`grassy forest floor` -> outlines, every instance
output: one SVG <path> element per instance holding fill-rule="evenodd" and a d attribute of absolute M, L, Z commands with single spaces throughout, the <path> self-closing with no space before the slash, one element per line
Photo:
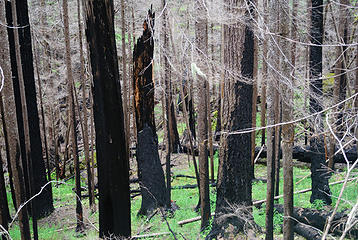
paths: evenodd
<path fill-rule="evenodd" d="M 75 210 L 75 195 L 73 191 L 74 183 L 73 179 L 61 184 L 53 184 L 53 193 L 55 210 L 50 216 L 39 221 L 39 239 L 98 239 L 98 212 L 92 214 L 89 209 L 88 199 L 83 199 L 84 215 L 87 226 L 85 234 L 79 234 L 75 232 L 76 223 Z M 194 209 L 198 201 L 198 190 L 196 189 L 176 189 L 172 190 L 172 199 L 179 208 L 173 214 L 169 214 L 166 219 L 170 227 L 179 239 L 199 239 L 204 239 L 210 228 L 203 233 L 199 235 L 200 221 L 187 224 L 182 227 L 178 226 L 178 221 L 199 216 L 199 213 L 195 212 Z M 144 217 L 136 216 L 141 204 L 141 197 L 137 196 L 132 201 L 132 235 L 140 235 L 144 234 L 169 232 L 168 226 L 159 211 L 150 219 Z M 173 154 L 172 159 L 173 165 L 172 170 L 173 175 L 172 185 L 175 189 L 179 186 L 196 183 L 195 179 L 183 177 L 175 177 L 178 175 L 186 175 L 195 176 L 194 171 L 193 164 L 188 165 L 188 157 L 184 154 Z M 294 167 L 294 178 L 295 186 L 295 191 L 306 189 L 311 187 L 310 171 L 308 167 Z M 343 211 L 352 207 L 358 196 L 358 185 L 356 181 L 349 183 L 343 195 L 344 201 L 340 204 L 339 211 Z M 325 208 L 321 203 L 310 204 L 309 200 L 310 192 L 294 195 L 294 202 L 295 206 L 310 208 Z M 255 181 L 253 184 L 253 200 L 260 200 L 266 198 L 266 183 L 261 181 Z M 254 218 L 257 224 L 264 228 L 265 222 L 265 204 L 259 208 L 253 207 L 253 212 Z M 283 222 L 283 216 L 275 211 L 274 221 L 275 227 L 275 239 L 282 239 L 281 226 Z M 256 177 L 262 179 L 266 179 L 266 166 L 262 165 L 256 165 L 255 170 Z M 20 239 L 19 227 L 18 227 L 16 220 L 11 227 L 10 232 L 12 239 Z M 333 203 L 333 207 L 343 185 L 339 184 L 331 187 Z M 213 213 L 215 209 L 215 188 L 211 186 L 210 191 L 211 207 Z M 344 171 L 332 176 L 330 182 L 342 180 L 344 176 Z M 166 235 L 155 238 L 158 239 L 173 239 L 172 235 Z M 217 153 L 215 156 L 215 173 L 217 172 L 218 158 Z M 10 193 L 8 193 L 9 204 L 10 204 L 13 217 L 14 209 L 10 200 Z M 281 170 L 280 191 L 282 195 L 282 171 Z M 131 189 L 138 189 L 138 184 L 132 184 Z M 258 239 L 263 239 L 263 235 L 257 235 Z M 85 175 L 81 184 L 85 185 Z M 278 203 L 282 204 L 284 199 L 280 199 Z M 353 174 L 358 176 L 358 169 Z"/>

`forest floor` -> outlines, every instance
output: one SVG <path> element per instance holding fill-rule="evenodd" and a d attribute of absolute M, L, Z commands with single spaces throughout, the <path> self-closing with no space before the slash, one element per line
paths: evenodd
<path fill-rule="evenodd" d="M 149 218 L 137 215 L 141 202 L 141 196 L 133 197 L 131 203 L 132 213 L 131 217 L 132 225 L 132 236 L 155 233 L 169 233 L 168 225 L 179 239 L 186 239 L 190 240 L 199 239 L 204 239 L 210 228 L 200 234 L 200 221 L 187 224 L 181 227 L 178 224 L 179 221 L 199 216 L 200 213 L 193 211 L 198 202 L 198 192 L 197 188 L 191 189 L 178 189 L 178 186 L 191 185 L 196 184 L 196 180 L 192 178 L 182 177 L 176 177 L 179 175 L 195 176 L 192 162 L 188 165 L 188 157 L 184 154 L 172 154 L 172 177 L 172 185 L 175 189 L 172 192 L 172 200 L 177 204 L 178 208 L 175 212 L 164 217 L 160 211 Z M 74 183 L 73 179 L 61 184 L 53 184 L 53 193 L 55 210 L 50 216 L 39 221 L 39 239 L 57 240 L 61 239 L 65 240 L 70 239 L 98 239 L 98 212 L 91 213 L 88 202 L 88 198 L 82 200 L 86 225 L 85 234 L 80 234 L 75 232 L 76 223 L 75 210 L 75 195 L 73 191 Z M 306 189 L 311 187 L 310 171 L 308 167 L 294 167 L 294 184 L 295 191 Z M 339 211 L 350 209 L 358 197 L 358 185 L 356 181 L 349 183 L 343 194 L 344 201 L 339 205 Z M 322 209 L 327 208 L 318 202 L 314 204 L 309 203 L 310 192 L 294 195 L 294 204 L 298 207 Z M 266 198 L 266 183 L 262 181 L 255 181 L 253 184 L 253 200 L 261 200 Z M 264 229 L 265 221 L 265 204 L 259 208 L 253 207 L 253 213 L 256 223 Z M 275 239 L 282 239 L 281 226 L 283 222 L 283 216 L 276 211 L 274 216 L 275 234 Z M 255 177 L 261 179 L 266 179 L 266 166 L 262 165 L 255 165 Z M 12 239 L 20 239 L 20 234 L 18 224 L 16 220 L 9 231 Z M 338 185 L 331 186 L 333 205 L 334 207 L 342 185 Z M 216 189 L 210 186 L 211 209 L 213 213 L 215 211 Z M 344 179 L 344 171 L 331 176 L 330 183 Z M 171 234 L 168 234 L 156 237 L 156 239 L 174 239 Z M 282 171 L 280 172 L 280 194 L 282 194 Z M 218 160 L 216 153 L 215 158 L 215 173 L 217 173 Z M 138 184 L 132 184 L 130 189 L 138 189 Z M 264 239 L 263 235 L 258 234 L 256 239 Z M 14 209 L 10 201 L 12 216 L 14 215 Z M 85 177 L 81 183 L 85 186 Z M 282 198 L 277 203 L 283 204 Z M 358 171 L 352 173 L 357 177 Z M 8 199 L 10 200 L 10 193 L 8 193 Z M 300 239 L 297 235 L 294 239 Z"/>

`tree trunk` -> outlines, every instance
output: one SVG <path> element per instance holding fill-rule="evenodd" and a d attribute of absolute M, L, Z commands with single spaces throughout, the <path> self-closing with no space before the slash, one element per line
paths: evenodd
<path fill-rule="evenodd" d="M 119 83 L 119 76 L 118 63 L 114 32 L 113 0 L 90 0 L 85 2 L 86 22 L 86 34 L 89 47 L 94 86 L 93 90 L 94 104 L 94 117 L 96 129 L 96 143 L 98 171 L 99 211 L 99 233 L 100 237 L 109 237 L 118 236 L 130 237 L 131 233 L 130 201 L 129 180 L 129 169 L 128 154 L 126 150 L 126 140 L 123 134 L 124 130 L 124 120 L 121 96 L 117 90 L 117 83 Z"/>
<path fill-rule="evenodd" d="M 12 199 L 15 210 L 17 211 L 17 206 L 15 193 L 13 179 L 10 157 L 11 156 L 10 152 L 9 145 L 12 140 L 13 139 L 9 139 L 8 132 L 8 124 L 12 126 L 11 122 L 6 122 L 5 118 L 4 103 L 9 104 L 9 102 L 14 100 L 13 92 L 12 87 L 10 90 L 6 88 L 10 83 L 10 87 L 11 86 L 11 82 L 5 80 L 11 78 L 10 61 L 9 45 L 8 45 L 6 28 L 0 28 L 0 64 L 4 78 L 4 90 L 0 94 L 0 110 L 5 146 L 6 153 L 7 167 L 9 175 L 9 180 L 11 192 Z M 5 3 L 3 0 L 0 4 L 0 21 L 6 23 L 5 10 Z M 14 118 L 13 121 L 17 121 Z"/>
<path fill-rule="evenodd" d="M 267 37 L 265 34 L 263 41 L 263 69 L 261 85 L 261 127 L 265 127 L 266 125 L 266 106 L 267 86 L 268 66 L 267 62 L 268 60 L 268 42 Z M 264 23 L 268 25 L 268 14 L 265 10 L 268 8 L 267 4 L 267 0 L 262 0 L 263 1 L 264 17 Z M 261 145 L 265 145 L 266 139 L 266 130 L 262 128 L 261 137 Z"/>
<path fill-rule="evenodd" d="M 225 89 L 223 92 L 223 109 L 222 128 L 225 133 L 221 134 L 220 162 L 219 166 L 216 207 L 214 221 L 211 233 L 211 236 L 216 236 L 230 223 L 239 231 L 245 230 L 246 221 L 252 221 L 252 217 L 249 210 L 248 216 L 245 216 L 247 212 L 246 209 L 237 216 L 224 218 L 224 222 L 218 220 L 225 214 L 234 212 L 238 206 L 243 207 L 252 205 L 251 192 L 252 194 L 251 157 L 251 133 L 237 135 L 229 133 L 242 129 L 249 128 L 252 126 L 252 83 L 247 83 L 248 79 L 253 79 L 254 57 L 254 36 L 252 30 L 247 26 L 240 24 L 233 24 L 231 25 L 224 25 L 224 40 L 225 47 L 224 51 L 225 69 L 231 70 L 225 72 Z M 237 7 L 245 4 L 245 1 L 225 1 L 229 12 L 239 16 L 245 16 L 249 19 L 249 14 L 248 10 L 237 8 Z M 229 72 L 239 70 L 240 78 L 234 78 Z M 253 1 L 247 1 L 247 4 L 252 5 Z M 231 54 L 233 50 L 237 54 Z"/>
<path fill-rule="evenodd" d="M 75 178 L 75 182 L 76 188 L 75 192 L 76 206 L 76 216 L 77 222 L 76 231 L 78 232 L 82 231 L 84 227 L 83 222 L 83 215 L 81 199 L 81 193 L 80 174 L 78 153 L 77 136 L 77 124 L 75 110 L 73 89 L 74 85 L 74 81 L 72 73 L 71 52 L 70 54 L 71 48 L 70 44 L 69 27 L 68 4 L 67 0 L 63 0 L 63 13 L 64 27 L 65 43 L 66 55 L 65 59 L 67 72 L 67 86 L 68 90 L 67 103 L 70 113 L 69 115 L 70 123 L 68 127 L 70 127 L 72 152 L 74 160 Z"/>
<path fill-rule="evenodd" d="M 276 134 L 276 127 L 271 127 L 267 129 L 267 186 L 266 219 L 266 233 L 265 240 L 273 240 L 273 208 L 274 200 L 275 178 L 276 160 L 275 162 L 276 150 L 276 138 L 278 137 Z M 267 80 L 268 89 L 267 90 L 267 125 L 274 125 L 276 121 L 278 112 L 275 111 L 278 98 L 278 81 L 276 80 L 277 76 L 272 68 L 279 69 L 279 59 L 277 47 L 275 46 L 275 42 L 278 38 L 272 39 L 273 37 L 269 40 L 270 47 L 267 60 L 271 66 Z M 277 1 L 273 0 L 269 2 L 269 6 L 270 22 L 276 22 L 278 18 L 279 14 L 279 6 Z M 278 26 L 271 24 L 270 27 L 270 31 L 275 33 L 278 32 Z"/>
<path fill-rule="evenodd" d="M 11 81 L 4 81 L 4 86 L 3 91 L 5 102 L 5 113 L 4 117 L 7 124 L 8 144 L 9 157 L 11 162 L 11 169 L 9 169 L 12 173 L 15 191 L 16 202 L 17 204 L 17 210 L 26 199 L 26 194 L 24 184 L 24 180 L 23 171 L 20 159 L 21 157 L 19 137 L 15 111 L 16 107 L 13 85 L 12 85 Z M 31 239 L 30 229 L 26 204 L 19 212 L 19 223 L 21 235 L 21 239 L 27 240 Z M 10 35 L 9 27 L 8 30 L 9 46 L 12 45 L 10 51 L 12 72 L 13 74 L 17 73 L 17 68 L 14 68 L 14 64 L 16 65 L 17 60 L 15 46 L 14 32 L 12 30 Z M 14 21 L 14 25 L 12 25 L 12 8 L 11 4 L 15 4 L 15 2 L 5 2 L 6 6 L 6 12 L 7 22 L 9 26 L 17 26 L 17 21 Z M 5 68 L 5 75 L 9 80 L 11 76 L 9 70 Z M 4 41 L 3 50 L 7 52 L 7 45 Z M 1 5 L 1 14 L 5 13 L 4 12 Z M 1 21 L 3 21 L 5 17 L 1 16 Z M 17 33 L 17 43 L 19 42 L 18 35 Z M 2 56 L 1 60 L 3 60 Z"/>
<path fill-rule="evenodd" d="M 17 1 L 16 3 L 18 24 L 21 26 L 29 26 L 25 28 L 19 28 L 19 42 L 21 43 L 20 50 L 21 54 L 22 70 L 24 78 L 26 100 L 29 129 L 29 133 L 31 152 L 31 166 L 37 166 L 33 168 L 33 179 L 34 177 L 33 193 L 38 193 L 45 184 L 47 184 L 45 165 L 42 154 L 43 153 L 42 149 L 36 93 L 34 74 L 31 38 L 29 23 L 28 10 L 27 1 Z M 22 106 L 20 94 L 20 90 L 19 77 L 17 73 L 17 67 L 15 55 L 14 36 L 14 29 L 8 28 L 11 61 L 11 65 L 13 76 L 13 84 L 15 96 L 18 129 L 20 141 L 21 152 L 25 181 L 25 185 L 30 176 L 26 162 L 25 134 L 23 127 L 23 115 L 21 112 Z M 36 197 L 36 201 L 34 201 L 34 216 L 40 218 L 48 215 L 54 210 L 49 185 L 47 185 L 40 195 Z M 12 8 L 10 2 L 6 2 L 6 16 L 8 24 L 12 26 L 13 19 L 11 15 Z"/>
<path fill-rule="evenodd" d="M 50 162 L 49 155 L 50 157 L 48 146 L 47 135 L 46 126 L 46 122 L 44 110 L 44 106 L 42 94 L 42 85 L 39 70 L 38 61 L 38 57 L 35 51 L 35 62 L 37 75 L 40 103 L 40 108 L 42 121 L 43 137 L 44 144 L 45 150 L 44 148 L 46 159 L 47 179 L 49 182 L 52 181 L 51 176 Z M 52 184 L 49 184 L 49 193 L 50 191 L 52 201 L 53 201 L 52 188 Z M 34 49 L 36 49 L 35 47 L 35 43 L 34 45 Z"/>
<path fill-rule="evenodd" d="M 171 72 L 168 58 L 169 56 L 169 41 L 168 32 L 169 34 L 168 24 L 166 0 L 162 0 L 163 16 L 163 39 L 164 37 L 163 50 L 164 54 L 161 55 L 164 59 L 164 76 L 165 92 L 163 92 L 165 100 L 166 116 L 165 124 L 166 128 L 166 141 L 167 139 L 166 148 L 166 178 L 167 198 L 167 202 L 166 204 L 169 209 L 171 206 L 171 177 L 170 154 L 174 149 L 172 145 L 171 130 L 171 123 L 173 115 L 172 116 L 172 111 L 171 90 L 171 79 L 170 72 Z M 164 116 L 164 111 L 163 114 Z"/>
<path fill-rule="evenodd" d="M 154 42 L 152 38 L 152 33 L 154 25 L 154 13 L 149 9 L 147 17 L 143 24 L 144 30 L 142 36 L 138 39 L 133 52 L 134 60 L 134 64 L 133 81 L 135 101 L 137 136 L 137 152 L 138 172 L 142 195 L 142 204 L 139 213 L 144 215 L 148 214 L 159 206 L 164 206 L 167 202 L 167 190 L 165 184 L 164 175 L 158 152 L 158 143 L 155 124 L 154 113 L 154 84 L 152 76 L 152 64 L 153 58 Z"/>
<path fill-rule="evenodd" d="M 336 26 L 337 44 L 340 45 L 336 47 L 336 54 L 337 60 L 335 66 L 335 73 L 333 95 L 334 101 L 334 105 L 342 101 L 346 98 L 347 83 L 346 64 L 346 60 L 347 54 L 346 49 L 347 47 L 343 45 L 347 43 L 347 26 L 348 22 L 347 20 L 348 14 L 347 8 L 348 4 L 347 0 L 341 0 L 340 2 L 338 23 L 334 22 Z M 342 137 L 344 127 L 342 126 L 343 122 L 343 111 L 345 104 L 341 104 L 336 108 L 334 108 L 331 122 L 333 130 L 335 130 L 335 134 L 340 138 Z M 331 133 L 330 140 L 328 168 L 334 170 L 335 139 Z M 333 15 L 333 11 L 331 14 Z"/>
<path fill-rule="evenodd" d="M 294 139 L 294 128 L 293 124 L 287 124 L 282 126 L 282 144 L 281 142 L 283 161 L 283 175 L 284 215 L 283 228 L 284 240 L 294 240 L 293 221 L 293 189 L 294 191 L 293 182 L 293 167 L 292 150 Z M 292 121 L 293 109 L 294 104 L 293 99 L 293 91 L 292 89 L 294 77 L 292 77 L 291 82 L 287 83 L 282 79 L 281 91 L 282 105 L 282 122 L 287 122 Z M 295 62 L 295 47 L 292 42 L 291 49 L 288 42 L 284 39 L 280 41 L 280 46 L 286 59 L 281 62 L 281 71 L 284 76 L 290 76 L 291 72 L 289 61 L 290 59 L 294 68 Z M 290 31 L 289 27 L 290 17 L 288 14 L 280 14 L 281 31 L 282 37 L 290 37 Z M 296 39 L 295 28 L 294 24 L 296 20 L 297 2 L 293 1 L 293 8 L 291 12 L 292 25 L 291 34 L 292 39 Z M 288 1 L 280 0 L 280 13 L 289 13 L 290 8 Z M 291 53 L 291 60 L 290 56 Z"/>
<path fill-rule="evenodd" d="M 201 106 L 198 112 L 198 137 L 199 159 L 199 167 L 200 185 L 199 189 L 200 193 L 201 221 L 201 229 L 204 230 L 209 223 L 210 215 L 209 179 L 208 158 L 208 119 L 207 117 L 208 113 L 207 90 L 208 86 L 207 79 L 207 71 L 204 60 L 207 56 L 208 52 L 208 44 L 207 15 L 204 4 L 201 0 L 197 0 L 195 3 L 195 11 L 203 16 L 198 16 L 195 23 L 195 40 L 197 52 L 196 54 L 197 58 L 197 64 L 200 70 L 197 74 L 198 82 L 198 100 Z"/>
<path fill-rule="evenodd" d="M 83 119 L 82 123 L 83 129 L 82 133 L 83 136 L 84 152 L 86 164 L 87 174 L 88 191 L 90 207 L 93 213 L 96 207 L 95 205 L 94 188 L 93 184 L 94 180 L 93 179 L 94 177 L 91 170 L 91 161 L 89 153 L 89 139 L 88 122 L 87 99 L 86 85 L 85 68 L 85 63 L 83 49 L 82 27 L 80 15 L 81 11 L 80 7 L 80 0 L 77 0 L 78 25 L 79 31 L 79 38 L 80 60 L 81 68 L 80 72 L 81 76 L 82 91 L 83 113 Z M 80 115 L 80 111 L 78 111 L 79 117 Z"/>
<path fill-rule="evenodd" d="M 323 0 L 312 0 L 311 21 L 311 43 L 315 45 L 310 45 L 310 77 L 311 81 L 310 88 L 310 113 L 312 114 L 322 111 L 322 105 L 321 103 L 322 99 L 322 49 L 323 23 Z M 331 194 L 328 182 L 328 175 L 327 173 L 324 154 L 312 154 L 311 165 L 312 193 L 310 200 L 312 204 L 317 199 L 322 200 L 328 205 L 332 203 L 330 195 Z M 311 125 L 311 131 L 315 136 L 310 139 L 310 145 L 313 151 L 317 153 L 321 153 L 325 151 L 323 137 L 321 134 L 323 130 L 323 121 L 322 114 L 318 114 L 315 118 Z"/>
<path fill-rule="evenodd" d="M 125 126 L 125 134 L 127 146 L 126 145 L 127 151 L 128 153 L 129 151 L 129 131 L 130 129 L 128 101 L 129 97 L 128 91 L 127 70 L 127 60 L 126 47 L 126 43 L 125 38 L 126 40 L 125 13 L 125 5 L 124 0 L 121 0 L 121 35 L 122 33 L 121 39 L 122 61 L 122 71 L 123 93 L 122 92 L 123 103 L 124 120 Z"/>

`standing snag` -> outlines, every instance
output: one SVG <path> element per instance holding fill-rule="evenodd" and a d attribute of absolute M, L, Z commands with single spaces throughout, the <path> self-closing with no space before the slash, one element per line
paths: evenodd
<path fill-rule="evenodd" d="M 158 152 L 158 141 L 156 131 L 154 113 L 154 83 L 152 74 L 153 66 L 153 60 L 154 42 L 153 38 L 155 13 L 149 10 L 146 19 L 143 24 L 144 29 L 141 37 L 138 39 L 133 52 L 133 80 L 137 134 L 137 151 L 138 175 L 140 183 L 142 198 L 142 202 L 139 214 L 145 215 L 159 206 L 164 206 L 167 201 L 167 190 L 165 184 L 164 173 L 161 164 Z"/>

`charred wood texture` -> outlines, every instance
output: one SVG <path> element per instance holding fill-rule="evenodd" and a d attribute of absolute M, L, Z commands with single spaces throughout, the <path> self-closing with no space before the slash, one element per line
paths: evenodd
<path fill-rule="evenodd" d="M 294 224 L 298 224 L 299 223 L 307 225 L 319 230 L 323 231 L 325 227 L 327 219 L 332 215 L 332 211 L 320 210 L 305 208 L 299 208 L 295 207 L 293 210 L 293 219 L 295 219 Z M 338 235 L 342 235 L 345 227 L 345 223 L 347 222 L 348 218 L 347 214 L 338 212 L 335 215 L 329 232 Z M 353 227 L 347 235 L 354 239 L 358 238 L 358 227 Z M 283 210 L 283 205 L 275 205 L 275 208 L 279 213 L 283 213 L 284 209 Z M 296 231 L 298 230 L 303 229 L 301 225 L 298 229 L 295 226 L 295 231 L 301 235 L 303 235 Z M 313 236 L 316 234 L 308 234 Z M 311 238 L 314 239 L 316 238 Z"/>
<path fill-rule="evenodd" d="M 228 213 L 231 206 L 252 206 L 251 194 L 252 190 L 251 178 L 251 133 L 236 135 L 227 133 L 243 129 L 248 128 L 252 126 L 252 96 L 253 90 L 252 85 L 247 83 L 247 79 L 253 79 L 254 53 L 254 36 L 252 31 L 249 26 L 237 24 L 232 25 L 224 25 L 224 57 L 225 67 L 231 69 L 240 70 L 241 77 L 237 78 L 232 78 L 229 71 L 225 72 L 225 85 L 223 93 L 222 129 L 225 133 L 221 134 L 220 162 L 219 166 L 218 177 L 217 196 L 214 223 L 210 238 L 212 238 L 221 233 L 225 227 L 229 223 L 236 227 L 238 231 L 244 230 L 245 225 L 250 219 L 243 220 L 238 217 L 232 217 L 226 218 L 226 221 L 218 223 L 217 219 L 223 214 Z M 240 14 L 245 15 L 249 12 L 237 12 L 237 7 L 246 3 L 242 0 L 240 1 L 225 1 L 228 6 L 230 12 L 234 10 L 235 14 Z M 246 2 L 251 5 L 251 0 Z M 233 49 L 237 54 L 232 54 Z"/>
<path fill-rule="evenodd" d="M 45 168 L 45 164 L 43 159 L 43 155 L 38 112 L 34 74 L 31 35 L 29 21 L 27 1 L 16 1 L 17 16 L 18 24 L 24 27 L 18 28 L 19 34 L 22 68 L 24 79 L 25 90 L 28 120 L 31 151 L 31 166 L 37 166 L 32 169 L 34 182 L 32 187 L 32 191 L 34 194 L 38 193 L 47 182 Z M 19 80 L 17 72 L 17 65 L 15 56 L 14 33 L 13 28 L 8 28 L 8 36 L 10 45 L 11 67 L 16 106 L 17 119 L 20 141 L 22 162 L 25 180 L 25 185 L 28 199 L 30 196 L 30 191 L 29 182 L 30 176 L 28 170 L 28 165 L 26 157 L 25 140 L 21 102 Z M 50 185 L 47 185 L 40 195 L 36 197 L 36 201 L 33 202 L 33 214 L 38 218 L 46 216 L 50 214 L 54 209 Z M 11 27 L 13 24 L 13 19 L 11 15 L 11 2 L 6 2 L 6 14 L 7 22 Z"/>
<path fill-rule="evenodd" d="M 112 0 L 89 0 L 85 2 L 86 24 L 86 35 L 89 46 L 92 72 L 94 85 L 93 91 L 94 103 L 94 120 L 96 131 L 96 146 L 98 170 L 99 204 L 99 234 L 101 238 L 110 237 L 129 237 L 131 233 L 130 201 L 129 180 L 129 163 L 124 132 L 124 119 L 121 95 L 120 94 L 120 85 L 120 81 L 114 31 L 114 8 Z"/>
<path fill-rule="evenodd" d="M 321 100 L 323 91 L 322 86 L 322 53 L 323 31 L 323 0 L 312 0 L 311 21 L 311 40 L 309 61 L 310 69 L 310 113 L 316 113 L 322 110 Z M 313 152 L 318 154 L 312 154 L 311 161 L 312 194 L 310 201 L 313 202 L 317 199 L 322 200 L 327 204 L 331 204 L 332 202 L 330 195 L 331 194 L 328 182 L 329 176 L 325 168 L 326 164 L 324 155 L 318 153 L 324 153 L 324 142 L 323 137 L 321 134 L 323 127 L 323 121 L 322 114 L 318 114 L 312 123 L 311 130 L 315 136 L 311 138 L 310 143 Z"/>
<path fill-rule="evenodd" d="M 154 84 L 152 76 L 154 41 L 151 34 L 154 30 L 154 20 L 155 14 L 149 9 L 147 17 L 143 25 L 144 29 L 141 37 L 138 39 L 133 52 L 133 81 L 135 104 L 136 121 L 137 131 L 137 151 L 136 155 L 138 166 L 138 176 L 140 181 L 140 185 L 142 193 L 142 202 L 139 214 L 146 215 L 159 206 L 163 206 L 166 204 L 167 192 L 165 184 L 164 173 L 161 164 L 158 151 L 158 141 L 156 131 L 154 113 Z"/>

